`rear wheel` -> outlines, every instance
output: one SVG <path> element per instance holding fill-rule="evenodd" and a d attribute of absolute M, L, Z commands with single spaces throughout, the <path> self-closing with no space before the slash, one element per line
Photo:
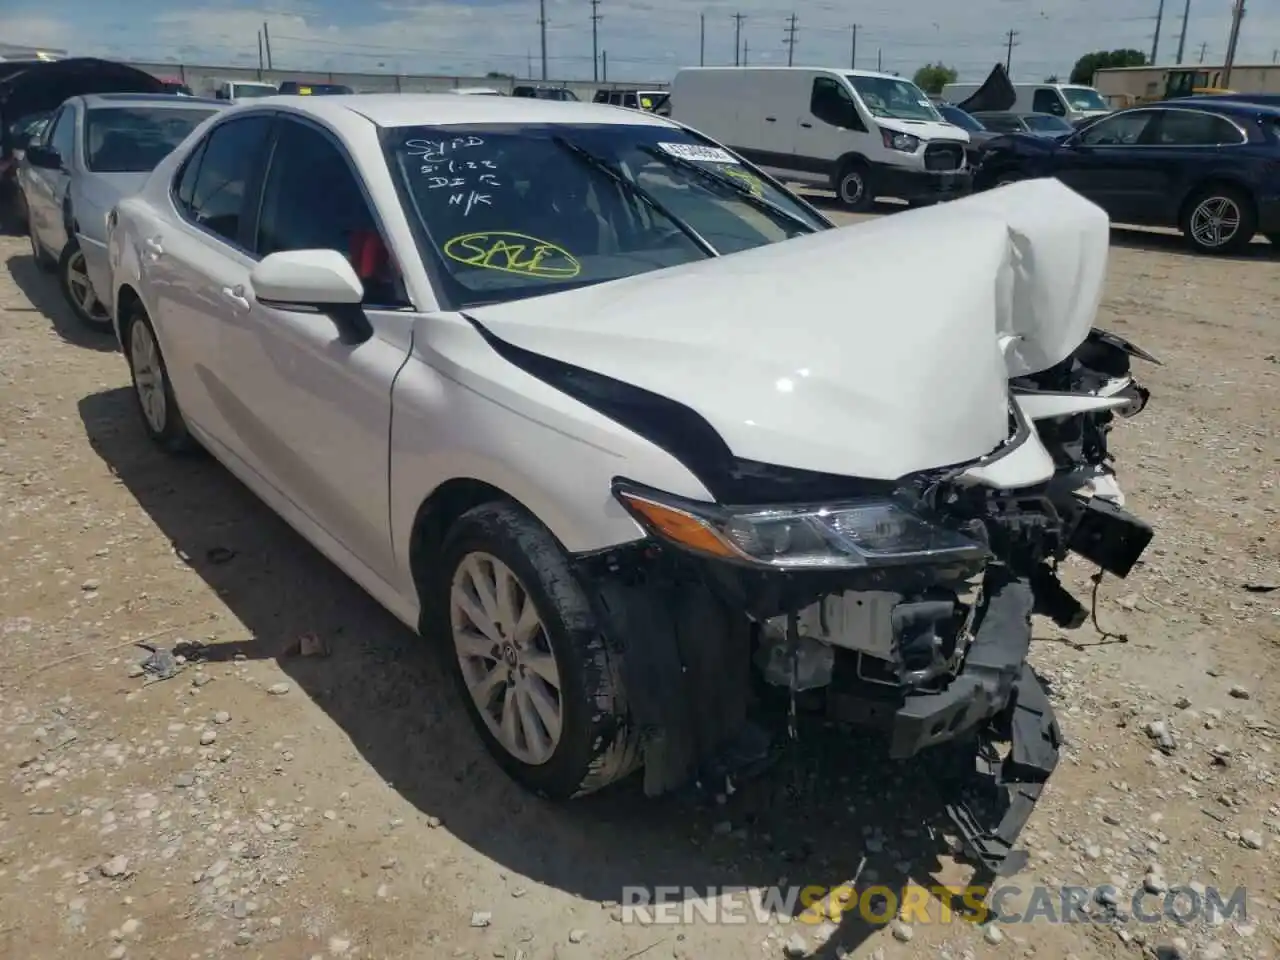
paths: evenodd
<path fill-rule="evenodd" d="M 86 326 L 98 332 L 111 332 L 111 321 L 105 307 L 98 298 L 90 280 L 84 254 L 78 244 L 73 239 L 64 249 L 58 264 L 60 285 L 64 296 L 79 321 Z"/>
<path fill-rule="evenodd" d="M 846 166 L 837 177 L 835 188 L 839 202 L 849 210 L 859 212 L 869 210 L 874 202 L 874 196 L 870 181 L 869 168 L 864 163 L 851 163 Z"/>
<path fill-rule="evenodd" d="M 152 325 L 141 308 L 136 310 L 123 321 L 121 331 L 135 392 L 135 396 L 144 426 L 151 440 L 168 453 L 175 454 L 185 453 L 195 447 L 173 393 L 168 374 Z"/>
<path fill-rule="evenodd" d="M 427 604 L 434 622 L 452 643 L 449 660 L 468 713 L 491 755 L 511 777 L 535 793 L 563 800 L 600 790 L 638 767 L 638 735 L 628 720 L 617 664 L 607 647 L 584 591 L 570 569 L 566 554 L 544 526 L 511 503 L 493 502 L 469 510 L 453 525 L 445 539 Z"/>
<path fill-rule="evenodd" d="M 1226 185 L 1211 185 L 1192 196 L 1185 204 L 1180 227 L 1190 246 L 1199 252 L 1214 254 L 1227 254 L 1240 251 L 1250 243 L 1257 227 L 1257 213 L 1252 199 L 1244 190 Z"/>

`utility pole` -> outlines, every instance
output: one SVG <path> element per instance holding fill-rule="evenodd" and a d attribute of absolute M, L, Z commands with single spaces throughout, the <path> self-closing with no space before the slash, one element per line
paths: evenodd
<path fill-rule="evenodd" d="M 747 66 L 749 62 L 749 40 L 744 39 L 743 43 L 742 66 Z"/>
<path fill-rule="evenodd" d="M 1157 60 L 1165 0 L 1159 0 L 1154 34 L 1150 59 L 1150 63 L 1154 65 Z"/>
<path fill-rule="evenodd" d="M 1280 49 L 1274 49 L 1273 52 L 1272 63 L 1275 64 L 1280 60 Z"/>
<path fill-rule="evenodd" d="M 851 69 L 856 69 L 857 38 L 858 28 L 858 24 L 853 24 L 852 27 L 851 50 Z"/>
<path fill-rule="evenodd" d="M 602 64 L 602 78 L 604 82 L 607 82 L 608 73 L 607 68 L 607 50 L 601 52 Z"/>
<path fill-rule="evenodd" d="M 263 27 L 263 36 L 265 51 L 267 69 L 269 70 L 273 68 L 272 54 L 271 49 L 268 25 L 264 20 Z"/>
<path fill-rule="evenodd" d="M 527 47 L 527 77 L 532 80 L 534 74 L 531 50 Z"/>
<path fill-rule="evenodd" d="M 877 72 L 883 72 L 882 55 L 882 48 L 877 48 Z"/>
<path fill-rule="evenodd" d="M 1183 63 L 1185 43 L 1187 35 L 1190 6 L 1191 0 L 1185 0 L 1184 5 L 1184 9 L 1176 58 L 1178 65 Z"/>
<path fill-rule="evenodd" d="M 1198 64 L 1203 64 L 1207 49 L 1207 42 L 1202 42 L 1200 49 L 1198 60 Z"/>
<path fill-rule="evenodd" d="M 741 65 L 741 29 L 742 23 L 745 19 L 745 15 L 739 13 L 735 13 L 732 18 L 735 22 L 735 52 L 734 65 L 737 66 Z"/>
<path fill-rule="evenodd" d="M 788 49 L 788 66 L 793 66 L 794 49 L 796 41 L 797 21 L 797 15 L 793 12 L 789 18 L 787 30 L 787 35 L 784 42 Z"/>
<path fill-rule="evenodd" d="M 1011 60 L 1013 47 L 1016 45 L 1015 38 L 1019 35 L 1019 31 L 1010 29 L 1007 33 L 1006 72 L 1011 71 Z"/>
<path fill-rule="evenodd" d="M 705 46 L 706 32 L 705 13 L 700 14 L 700 66 L 705 66 Z"/>
<path fill-rule="evenodd" d="M 258 74 L 258 79 L 262 80 L 262 73 L 264 66 L 264 53 L 262 32 L 258 31 L 257 35 L 259 67 Z"/>
<path fill-rule="evenodd" d="M 1235 0 L 1231 28 L 1221 81 L 1222 87 L 1229 89 L 1232 71 L 1236 54 L 1242 18 L 1245 14 L 1245 0 Z"/>
<path fill-rule="evenodd" d="M 544 82 L 547 78 L 547 57 L 546 30 L 547 24 L 545 6 L 545 0 L 539 0 L 539 20 L 541 44 L 541 77 Z"/>
<path fill-rule="evenodd" d="M 592 11 L 591 19 L 592 23 L 593 59 L 593 80 L 599 82 L 598 28 L 597 27 L 601 17 L 597 11 L 601 0 L 590 0 Z"/>

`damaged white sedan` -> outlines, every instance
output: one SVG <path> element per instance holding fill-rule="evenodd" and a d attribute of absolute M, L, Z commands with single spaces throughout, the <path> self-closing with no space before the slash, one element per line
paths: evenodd
<path fill-rule="evenodd" d="M 1026 663 L 1032 611 L 1078 626 L 1086 611 L 1059 583 L 1054 567 L 1072 550 L 1123 578 L 1153 535 L 1124 510 L 1106 444 L 1115 417 L 1137 413 L 1148 398 L 1128 372 L 1138 348 L 1092 328 L 1108 255 L 1108 217 L 1055 181 L 1035 181 L 845 229 L 721 146 L 663 118 L 603 106 L 498 98 L 375 96 L 272 99 L 229 110 L 178 148 L 109 220 L 113 315 L 149 435 L 171 452 L 198 441 L 403 622 L 448 642 L 465 705 L 498 763 L 530 789 L 561 798 L 596 790 L 642 767 L 651 794 L 760 760 L 768 748 L 748 719 L 756 678 L 782 695 L 793 721 L 810 709 L 877 730 L 895 759 L 942 747 L 977 761 L 1002 802 L 1004 819 L 988 824 L 955 793 L 950 810 L 976 858 L 997 871 L 1011 868 L 1013 844 L 1057 758 L 1058 732 L 1046 694 Z"/>

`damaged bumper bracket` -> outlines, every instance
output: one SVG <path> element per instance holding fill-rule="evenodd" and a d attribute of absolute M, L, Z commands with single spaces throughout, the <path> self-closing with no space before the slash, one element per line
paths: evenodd
<path fill-rule="evenodd" d="M 947 804 L 947 812 L 960 831 L 968 848 L 988 870 L 998 876 L 1016 872 L 1025 864 L 1026 854 L 1012 849 L 1050 775 L 1056 767 L 1061 736 L 1051 704 L 1039 680 L 1026 662 L 1031 636 L 1031 617 L 1034 601 L 1030 584 L 997 567 L 988 570 L 986 609 L 960 673 L 942 692 L 909 698 L 894 718 L 890 756 L 901 759 L 946 742 L 977 743 L 977 764 L 957 786 L 962 794 L 972 785 L 995 789 L 999 821 L 993 830 L 984 828 L 972 808 L 963 802 Z M 1006 738 L 1012 743 L 1008 755 L 1001 759 L 993 743 Z"/>

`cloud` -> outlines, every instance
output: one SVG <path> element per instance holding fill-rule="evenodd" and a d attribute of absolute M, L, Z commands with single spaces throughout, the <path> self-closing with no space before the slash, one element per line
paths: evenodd
<path fill-rule="evenodd" d="M 0 16 L 0 36 L 90 53 L 147 60 L 257 64 L 259 28 L 268 23 L 274 63 L 279 69 L 474 74 L 490 71 L 540 74 L 539 0 L 385 0 L 356 5 L 336 0 L 269 0 L 267 9 L 234 1 L 176 8 L 166 0 L 45 0 L 37 7 Z M 876 0 L 852 5 L 834 0 L 793 0 L 797 23 L 794 57 L 796 64 L 846 65 L 851 59 L 854 19 L 858 20 L 857 66 L 911 73 L 924 62 L 941 61 L 957 68 L 962 77 L 979 79 L 1008 53 L 1006 30 L 1016 30 L 1011 64 L 1016 79 L 1038 79 L 1050 74 L 1066 75 L 1077 56 L 1092 50 L 1131 46 L 1150 52 L 1156 3 L 1152 0 L 917 0 L 910 3 Z M 668 79 L 680 65 L 734 62 L 735 14 L 742 14 L 741 37 L 750 63 L 786 64 L 785 30 L 791 10 L 771 0 L 639 0 L 599 0 L 598 43 L 612 79 Z M 555 78 L 578 79 L 592 77 L 591 0 L 545 0 L 548 73 Z M 1222 59 L 1229 29 L 1231 0 L 1197 0 L 1187 28 L 1187 60 L 1195 60 L 1205 43 L 1207 63 Z M 1280 43 L 1280 13 L 1249 12 L 1241 40 L 1238 62 L 1269 62 Z M 1171 62 L 1181 27 L 1181 4 L 1168 0 L 1161 32 L 1161 62 Z"/>

